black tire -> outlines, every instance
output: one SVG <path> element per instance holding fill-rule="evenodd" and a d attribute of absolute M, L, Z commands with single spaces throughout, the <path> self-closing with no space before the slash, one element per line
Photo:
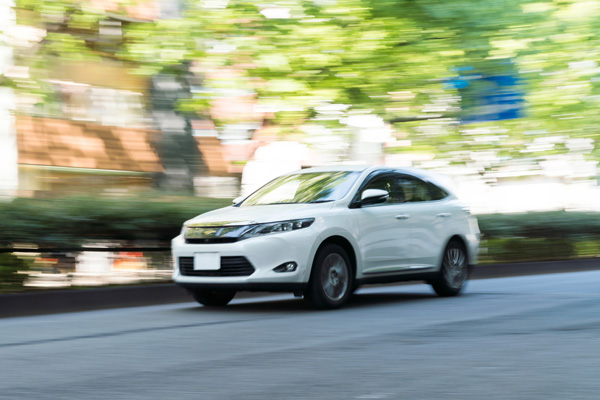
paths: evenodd
<path fill-rule="evenodd" d="M 470 274 L 470 269 L 466 250 L 464 244 L 458 241 L 454 240 L 449 243 L 444 251 L 440 270 L 436 278 L 431 281 L 430 283 L 436 293 L 440 296 L 446 297 L 455 296 L 460 293 L 468 279 Z"/>
<path fill-rule="evenodd" d="M 305 299 L 314 307 L 320 309 L 334 309 L 343 306 L 347 301 L 353 290 L 353 269 L 349 258 L 345 250 L 341 247 L 335 244 L 326 244 L 317 253 L 314 260 L 309 283 L 308 288 L 305 294 Z"/>
<path fill-rule="evenodd" d="M 219 307 L 226 306 L 235 296 L 236 292 L 232 290 L 223 290 L 201 289 L 197 289 L 192 292 L 194 299 L 199 303 L 205 306 L 210 306 Z"/>

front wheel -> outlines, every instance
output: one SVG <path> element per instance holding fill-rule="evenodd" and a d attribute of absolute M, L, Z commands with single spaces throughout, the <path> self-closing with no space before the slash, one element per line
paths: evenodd
<path fill-rule="evenodd" d="M 197 289 L 192 292 L 194 299 L 199 303 L 205 306 L 215 306 L 215 307 L 227 305 L 235 296 L 236 292 L 232 290 L 221 290 L 201 289 Z"/>
<path fill-rule="evenodd" d="M 346 303 L 352 291 L 353 283 L 353 271 L 350 260 L 344 249 L 337 245 L 333 244 L 326 244 L 317 254 L 314 261 L 308 288 L 305 297 L 308 302 L 316 308 L 323 309 L 331 309 L 338 308 Z"/>
<path fill-rule="evenodd" d="M 451 296 L 455 296 L 459 294 L 463 288 L 469 276 L 469 268 L 466 251 L 464 245 L 456 240 L 449 243 L 444 252 L 441 268 L 438 275 L 434 280 L 430 282 L 434 290 L 438 295 L 446 297 Z"/>

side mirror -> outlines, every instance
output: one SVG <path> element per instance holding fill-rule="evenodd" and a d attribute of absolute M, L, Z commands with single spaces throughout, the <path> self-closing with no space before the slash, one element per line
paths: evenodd
<path fill-rule="evenodd" d="M 245 196 L 240 196 L 236 198 L 232 201 L 234 205 L 236 205 L 242 202 L 245 198 Z"/>
<path fill-rule="evenodd" d="M 379 189 L 368 189 L 362 192 L 360 203 L 361 206 L 376 204 L 383 203 L 389 198 L 389 194 L 387 191 Z"/>

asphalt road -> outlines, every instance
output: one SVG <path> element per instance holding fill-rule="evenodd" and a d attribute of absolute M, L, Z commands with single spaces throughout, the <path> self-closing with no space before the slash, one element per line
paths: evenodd
<path fill-rule="evenodd" d="M 224 310 L 206 309 L 191 303 L 6 319 L 0 320 L 0 399 L 330 399 L 475 399 L 479 400 L 536 399 L 600 399 L 600 271 L 471 281 L 463 297 L 438 299 L 426 285 L 395 286 L 361 289 L 344 310 L 318 312 L 307 309 L 302 301 L 286 296 L 237 300 Z"/>

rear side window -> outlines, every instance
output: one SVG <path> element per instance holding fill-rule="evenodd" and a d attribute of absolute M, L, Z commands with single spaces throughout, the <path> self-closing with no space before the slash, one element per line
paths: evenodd
<path fill-rule="evenodd" d="M 431 197 L 431 200 L 439 200 L 443 199 L 449 195 L 445 190 L 430 182 L 428 184 Z"/>

